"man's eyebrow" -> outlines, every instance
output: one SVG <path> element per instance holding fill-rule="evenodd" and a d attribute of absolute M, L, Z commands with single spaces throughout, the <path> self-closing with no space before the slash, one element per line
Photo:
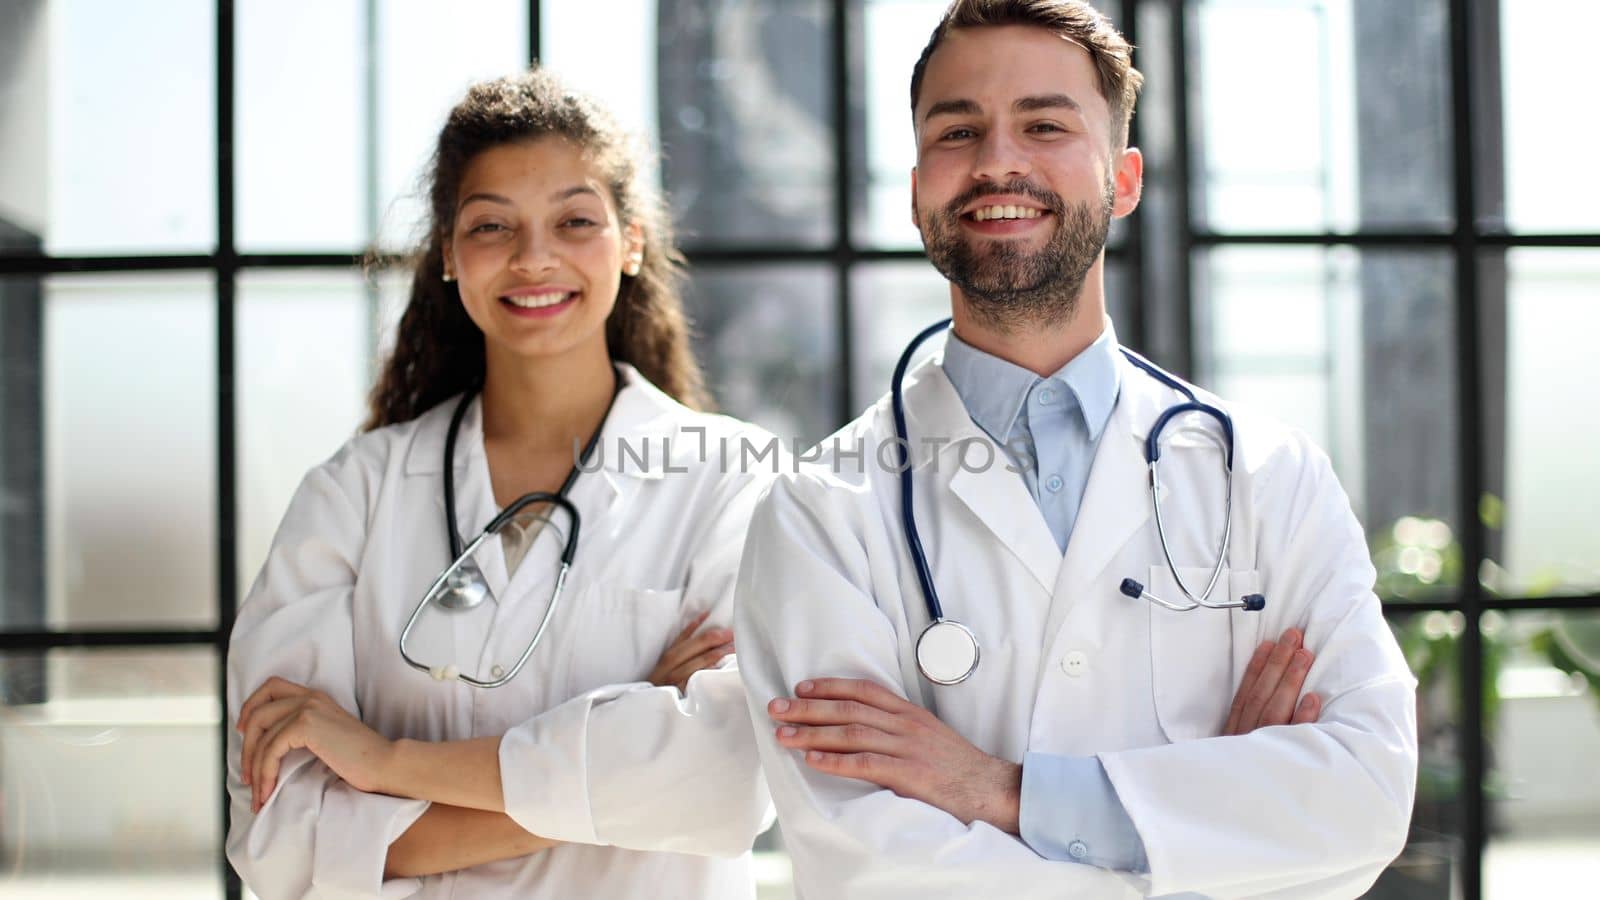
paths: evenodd
<path fill-rule="evenodd" d="M 976 101 L 969 99 L 940 100 L 931 105 L 924 117 L 925 120 L 942 115 L 974 115 L 981 112 L 981 108 Z"/>
<path fill-rule="evenodd" d="M 1013 109 L 1018 112 L 1031 112 L 1040 110 L 1065 108 L 1075 112 L 1082 113 L 1082 107 L 1070 96 L 1060 93 L 1030 96 L 1021 98 L 1014 102 Z"/>

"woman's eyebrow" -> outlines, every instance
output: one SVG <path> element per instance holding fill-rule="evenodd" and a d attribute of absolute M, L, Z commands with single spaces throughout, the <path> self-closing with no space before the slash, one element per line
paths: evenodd
<path fill-rule="evenodd" d="M 505 205 L 512 205 L 512 201 L 509 198 L 502 195 L 484 192 L 475 192 L 462 198 L 457 208 L 458 210 L 475 201 L 485 201 Z"/>
<path fill-rule="evenodd" d="M 601 195 L 593 187 L 586 185 L 576 185 L 557 192 L 551 195 L 552 202 L 560 202 L 575 196 L 582 194 L 587 194 L 592 195 L 598 199 Z"/>

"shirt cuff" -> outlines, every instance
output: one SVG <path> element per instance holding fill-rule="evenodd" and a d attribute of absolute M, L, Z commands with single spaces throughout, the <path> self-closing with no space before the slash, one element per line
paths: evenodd
<path fill-rule="evenodd" d="M 1047 859 L 1079 863 L 1136 874 L 1149 872 L 1143 842 L 1097 757 L 1080 757 L 1028 752 L 1024 758 L 1020 810 L 1020 837 L 1036 852 Z"/>
<path fill-rule="evenodd" d="M 315 834 L 312 883 L 328 892 L 362 896 L 380 896 L 389 900 L 410 896 L 421 888 L 421 880 L 416 878 L 383 879 L 389 845 L 413 825 L 430 806 L 429 802 L 358 791 L 341 780 L 336 780 L 326 788 Z"/>
<path fill-rule="evenodd" d="M 589 803 L 588 728 L 591 707 L 610 689 L 601 689 L 570 700 L 511 729 L 502 737 L 498 750 L 505 812 L 527 832 L 567 843 L 600 844 Z"/>

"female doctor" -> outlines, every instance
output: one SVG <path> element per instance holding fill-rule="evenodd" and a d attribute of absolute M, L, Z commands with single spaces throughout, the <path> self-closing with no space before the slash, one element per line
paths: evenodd
<path fill-rule="evenodd" d="M 638 160 L 611 118 L 542 71 L 473 86 L 441 130 L 429 178 L 431 220 L 393 352 L 373 393 L 368 429 L 304 478 L 237 619 L 228 656 L 230 830 L 227 856 L 258 896 L 755 896 L 748 849 L 771 816 L 732 652 L 731 595 L 742 539 L 762 478 L 724 471 L 699 452 L 710 439 L 757 436 L 751 426 L 693 410 L 703 397 L 700 376 L 689 353 L 666 217 L 646 195 Z M 474 574 L 488 594 L 451 610 L 431 599 L 459 545 L 446 520 L 470 543 L 501 510 L 529 491 L 563 496 L 483 540 L 457 575 Z M 571 575 L 557 576 L 570 549 Z"/>

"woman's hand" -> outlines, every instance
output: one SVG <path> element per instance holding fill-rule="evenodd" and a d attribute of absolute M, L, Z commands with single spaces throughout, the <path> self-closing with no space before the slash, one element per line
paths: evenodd
<path fill-rule="evenodd" d="M 1223 735 L 1242 735 L 1261 727 L 1316 722 L 1321 710 L 1321 698 L 1313 692 L 1301 697 L 1300 692 L 1313 661 L 1314 655 L 1303 647 L 1303 633 L 1297 629 L 1291 628 L 1286 630 L 1277 642 L 1265 641 L 1259 645 L 1249 663 L 1233 702 Z"/>
<path fill-rule="evenodd" d="M 724 657 L 734 652 L 733 632 L 725 628 L 711 628 L 698 635 L 693 634 L 710 614 L 709 610 L 700 614 L 683 629 L 665 651 L 647 678 L 651 683 L 662 686 L 675 686 L 683 692 L 690 676 L 696 672 L 714 666 Z"/>
<path fill-rule="evenodd" d="M 259 812 L 274 790 L 283 757 L 293 749 L 307 749 L 353 787 L 363 791 L 382 791 L 384 770 L 393 754 L 393 742 L 364 724 L 323 693 L 274 676 L 259 688 L 242 705 L 236 727 L 244 736 L 241 763 L 242 782 L 252 788 L 252 812 Z"/>

